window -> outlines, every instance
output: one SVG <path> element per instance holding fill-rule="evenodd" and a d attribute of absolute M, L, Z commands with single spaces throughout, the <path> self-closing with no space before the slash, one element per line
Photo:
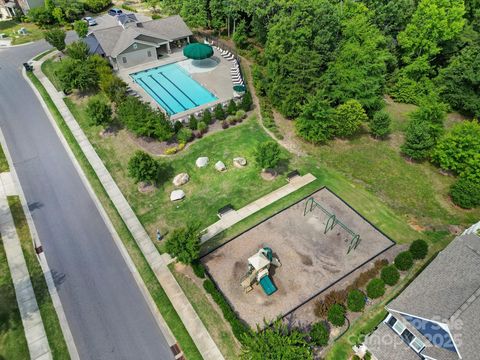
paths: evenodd
<path fill-rule="evenodd" d="M 126 57 L 122 57 L 122 61 L 124 64 L 128 62 L 127 61 Z"/>
<path fill-rule="evenodd" d="M 390 317 L 387 322 L 388 325 L 392 327 L 394 326 L 397 321 L 397 320 L 394 316 L 390 316 Z"/>
<path fill-rule="evenodd" d="M 151 57 L 151 52 L 149 49 L 147 52 L 147 56 L 150 57 Z"/>
<path fill-rule="evenodd" d="M 412 341 L 415 337 L 408 329 L 406 329 L 401 333 L 401 337 L 408 343 L 411 343 Z"/>
<path fill-rule="evenodd" d="M 410 344 L 412 347 L 417 353 L 421 351 L 424 347 L 425 346 L 423 342 L 417 338 L 415 338 Z"/>
<path fill-rule="evenodd" d="M 399 321 L 396 321 L 395 325 L 394 323 L 393 329 L 399 334 L 403 334 L 401 333 L 405 330 L 405 326 Z"/>
<path fill-rule="evenodd" d="M 137 49 L 138 46 L 137 43 L 134 43 L 132 47 L 134 48 L 132 49 Z"/>

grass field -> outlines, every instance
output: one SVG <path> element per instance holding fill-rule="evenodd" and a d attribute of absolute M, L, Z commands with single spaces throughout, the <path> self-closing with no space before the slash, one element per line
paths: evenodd
<path fill-rule="evenodd" d="M 82 168 L 86 176 L 123 242 L 139 273 L 146 285 L 148 290 L 162 315 L 181 347 L 188 360 L 201 360 L 202 358 L 195 345 L 180 319 L 169 299 L 162 288 L 137 245 L 131 234 L 118 213 L 99 180 L 59 112 L 43 86 L 33 73 L 28 72 L 28 76 L 40 93 L 50 111 L 68 143 L 72 151 Z"/>
<path fill-rule="evenodd" d="M 19 237 L 29 273 L 48 339 L 52 354 L 54 359 L 65 360 L 70 358 L 56 312 L 49 294 L 48 287 L 43 274 L 42 270 L 35 253 L 28 224 L 19 197 L 17 196 L 9 196 L 8 201 L 16 228 L 17 233 Z"/>
<path fill-rule="evenodd" d="M 21 23 L 14 20 L 7 20 L 5 21 L 0 21 L 0 32 L 6 34 L 7 36 L 12 38 L 12 45 L 18 45 L 30 42 L 39 40 L 43 38 L 43 31 L 38 28 L 38 26 L 32 23 Z M 23 27 L 27 30 L 27 35 L 19 35 L 18 30 Z"/>
<path fill-rule="evenodd" d="M 55 75 L 55 71 L 57 63 L 53 61 L 54 60 L 50 58 L 43 62 L 41 68 L 44 73 L 50 80 L 55 87 L 57 91 L 62 91 L 61 86 L 59 81 Z"/>

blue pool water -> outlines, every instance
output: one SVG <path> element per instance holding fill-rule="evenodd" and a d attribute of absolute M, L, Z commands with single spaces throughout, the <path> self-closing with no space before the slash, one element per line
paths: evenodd
<path fill-rule="evenodd" d="M 217 100 L 217 98 L 201 85 L 189 76 L 189 75 L 182 67 L 176 64 L 167 65 L 132 74 L 132 78 L 170 115 L 185 111 L 210 102 Z"/>

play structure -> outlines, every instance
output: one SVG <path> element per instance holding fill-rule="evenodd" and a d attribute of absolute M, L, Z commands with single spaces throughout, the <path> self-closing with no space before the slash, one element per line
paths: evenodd
<path fill-rule="evenodd" d="M 348 249 L 346 254 L 349 254 L 351 250 L 355 250 L 361 241 L 360 235 L 351 230 L 348 226 L 343 223 L 332 213 L 325 208 L 312 197 L 311 197 L 306 201 L 303 215 L 306 216 L 310 212 L 317 208 L 319 208 L 328 218 L 325 227 L 324 234 L 333 229 L 337 224 L 339 225 L 353 237 L 350 240 Z M 346 242 L 349 240 L 347 238 Z"/>
<path fill-rule="evenodd" d="M 247 293 L 253 289 L 253 285 L 257 283 L 259 284 L 267 295 L 273 294 L 277 289 L 273 283 L 269 275 L 270 264 L 278 267 L 282 266 L 280 262 L 277 258 L 273 257 L 272 249 L 268 247 L 263 247 L 254 255 L 248 258 L 248 270 L 241 282 L 241 285 L 245 291 Z"/>

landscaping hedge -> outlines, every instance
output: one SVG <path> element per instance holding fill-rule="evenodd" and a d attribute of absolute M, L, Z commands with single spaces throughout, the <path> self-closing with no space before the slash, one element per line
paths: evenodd
<path fill-rule="evenodd" d="M 351 311 L 355 312 L 359 312 L 363 310 L 365 305 L 365 295 L 361 291 L 357 289 L 353 289 L 348 293 L 347 302 L 347 308 Z"/>
<path fill-rule="evenodd" d="M 379 278 L 375 278 L 368 283 L 367 288 L 367 294 L 369 298 L 375 299 L 380 297 L 384 295 L 385 291 L 385 284 L 383 280 Z"/>
<path fill-rule="evenodd" d="M 409 270 L 413 265 L 413 257 L 410 251 L 405 251 L 400 253 L 396 256 L 396 257 L 394 261 L 395 266 L 400 270 L 403 271 Z"/>
<path fill-rule="evenodd" d="M 330 330 L 329 332 L 328 325 L 324 322 L 318 322 L 314 324 L 313 323 L 310 333 L 311 342 L 315 344 L 317 346 L 326 346 L 328 343 L 330 335 Z"/>
<path fill-rule="evenodd" d="M 418 239 L 411 243 L 409 250 L 412 255 L 413 259 L 417 260 L 419 259 L 423 259 L 427 256 L 428 252 L 428 246 L 427 242 L 421 239 Z"/>
<path fill-rule="evenodd" d="M 250 331 L 249 327 L 239 319 L 236 314 L 232 309 L 229 304 L 221 293 L 217 289 L 214 284 L 210 279 L 206 279 L 203 283 L 204 288 L 212 297 L 222 311 L 224 318 L 230 323 L 233 333 L 237 339 L 241 342 L 243 341 L 244 335 Z"/>
<path fill-rule="evenodd" d="M 332 325 L 337 326 L 339 327 L 344 325 L 345 321 L 345 309 L 342 305 L 338 304 L 333 304 L 330 308 L 328 312 L 328 320 Z"/>
<path fill-rule="evenodd" d="M 191 265 L 192 269 L 194 273 L 198 278 L 203 279 L 205 278 L 205 268 L 203 264 L 200 261 L 196 260 Z"/>
<path fill-rule="evenodd" d="M 381 274 L 381 278 L 384 282 L 386 284 L 390 286 L 394 285 L 398 282 L 400 278 L 400 274 L 396 267 L 392 265 L 391 265 L 382 269 Z"/>

